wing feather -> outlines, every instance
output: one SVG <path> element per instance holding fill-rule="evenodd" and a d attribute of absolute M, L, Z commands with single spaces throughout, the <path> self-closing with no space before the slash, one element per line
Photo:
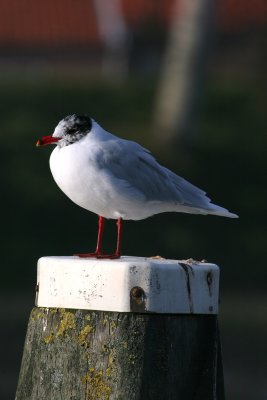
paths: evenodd
<path fill-rule="evenodd" d="M 102 144 L 98 156 L 98 166 L 105 169 L 106 173 L 123 185 L 124 191 L 126 188 L 130 197 L 135 194 L 138 198 L 142 197 L 148 201 L 159 202 L 164 202 L 176 204 L 182 204 L 188 206 L 209 208 L 210 199 L 206 196 L 205 192 L 190 183 L 159 164 L 150 152 L 135 142 L 119 139 L 121 140 L 110 140 Z"/>

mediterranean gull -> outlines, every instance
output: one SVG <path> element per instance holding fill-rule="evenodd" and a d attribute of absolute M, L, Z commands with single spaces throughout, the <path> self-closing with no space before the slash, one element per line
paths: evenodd
<path fill-rule="evenodd" d="M 159 164 L 150 152 L 135 142 L 122 139 L 104 130 L 98 123 L 88 116 L 73 114 L 61 120 L 56 127 L 52 135 L 43 137 L 37 142 L 37 146 L 52 144 L 57 144 L 50 157 L 50 168 L 55 181 L 61 190 L 75 203 L 99 216 L 97 245 L 94 253 L 76 254 L 81 257 L 112 258 L 119 258 L 121 254 L 121 240 L 122 220 L 139 220 L 147 218 L 155 214 L 166 212 L 177 212 L 197 214 L 208 214 L 234 218 L 238 216 L 221 207 L 211 203 L 205 192 Z M 102 242 L 105 218 L 117 220 L 117 246 L 114 254 L 104 254 L 102 250 Z"/>

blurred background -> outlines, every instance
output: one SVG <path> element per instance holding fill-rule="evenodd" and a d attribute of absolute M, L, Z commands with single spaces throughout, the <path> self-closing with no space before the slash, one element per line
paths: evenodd
<path fill-rule="evenodd" d="M 240 215 L 239 220 L 178 214 L 162 214 L 141 222 L 125 222 L 123 254 L 143 256 L 161 255 L 166 258 L 207 260 L 221 266 L 221 297 L 220 324 L 222 339 L 226 394 L 228 400 L 267 400 L 267 296 L 266 292 L 267 196 L 266 173 L 267 124 L 266 119 L 267 97 L 267 4 L 266 0 L 97 0 L 0 0 L 0 78 L 1 174 L 2 178 L 1 199 L 1 277 L 0 399 L 7 400 L 14 398 L 29 313 L 34 303 L 37 259 L 45 255 L 69 255 L 94 249 L 97 230 L 97 216 L 77 207 L 57 188 L 50 174 L 48 163 L 51 147 L 38 149 L 34 146 L 38 138 L 52 133 L 59 120 L 71 113 L 85 113 L 99 121 L 104 128 L 124 138 L 134 140 L 151 150 L 159 161 L 208 192 L 214 202 Z M 105 247 L 112 250 L 115 244 L 115 224 L 109 221 Z"/>

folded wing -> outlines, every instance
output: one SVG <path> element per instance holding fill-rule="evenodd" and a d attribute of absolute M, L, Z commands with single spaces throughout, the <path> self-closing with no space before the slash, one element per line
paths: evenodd
<path fill-rule="evenodd" d="M 141 198 L 149 202 L 162 202 L 173 206 L 173 211 L 188 212 L 220 215 L 230 217 L 236 217 L 236 215 L 221 207 L 211 203 L 205 192 L 161 165 L 157 162 L 150 152 L 134 142 L 116 139 L 105 142 L 101 148 L 98 158 L 98 166 L 105 169 L 106 173 L 113 179 L 117 180 L 118 186 L 122 186 L 125 194 L 140 200 Z"/>

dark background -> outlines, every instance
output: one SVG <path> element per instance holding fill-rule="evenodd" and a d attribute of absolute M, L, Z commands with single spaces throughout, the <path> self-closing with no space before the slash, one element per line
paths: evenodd
<path fill-rule="evenodd" d="M 264 2 L 218 1 L 213 31 L 209 39 L 209 52 L 205 64 L 205 77 L 198 96 L 194 132 L 186 140 L 177 138 L 176 145 L 165 143 L 164 152 L 157 143 L 163 133 L 154 122 L 155 106 L 161 74 L 162 60 L 167 43 L 172 1 L 157 1 L 157 7 L 150 2 L 136 2 L 136 9 L 126 1 L 122 2 L 130 37 L 126 53 L 121 57 L 123 66 L 111 66 L 108 74 L 104 68 L 109 56 L 97 29 L 96 15 L 88 13 L 88 27 L 79 11 L 82 2 L 55 1 L 42 6 L 28 0 L 22 3 L 0 0 L 0 48 L 1 202 L 1 332 L 0 399 L 7 400 L 14 398 L 29 313 L 34 303 L 37 259 L 45 255 L 69 255 L 92 250 L 95 245 L 98 217 L 74 205 L 56 186 L 50 173 L 48 163 L 51 147 L 36 149 L 35 142 L 43 135 L 51 134 L 60 119 L 71 113 L 87 113 L 108 130 L 124 138 L 134 140 L 151 149 L 160 162 L 208 192 L 214 203 L 221 205 L 240 215 L 238 220 L 181 214 L 164 214 L 142 221 L 125 223 L 123 242 L 123 254 L 142 256 L 160 255 L 167 258 L 207 260 L 221 266 L 221 300 L 220 319 L 227 400 L 262 400 L 267 398 L 267 343 L 266 247 L 267 197 L 266 174 L 267 123 L 266 118 L 267 94 L 266 55 L 267 9 Z M 115 238 L 114 222 L 109 221 L 105 247 L 112 250 Z"/>

